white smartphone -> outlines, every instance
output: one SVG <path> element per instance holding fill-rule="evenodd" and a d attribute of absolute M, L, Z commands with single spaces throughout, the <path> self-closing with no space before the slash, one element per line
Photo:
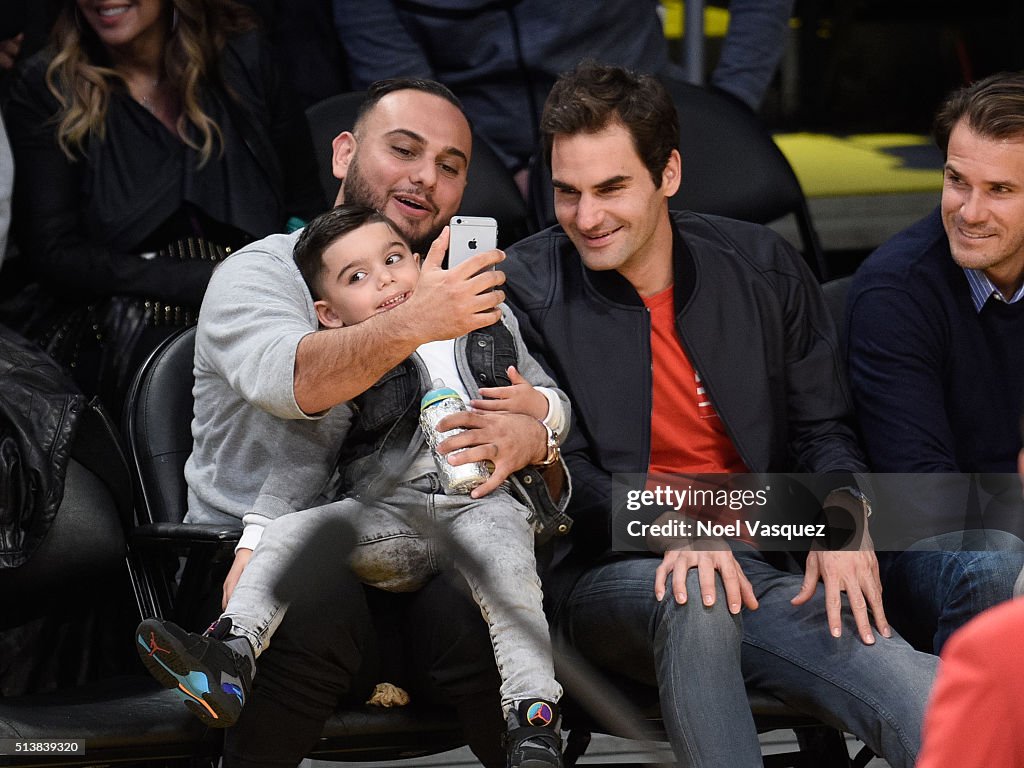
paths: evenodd
<path fill-rule="evenodd" d="M 453 268 L 475 254 L 497 248 L 497 224 L 495 218 L 487 217 L 461 216 L 457 215 L 450 220 L 450 239 L 448 253 L 448 269 Z"/>

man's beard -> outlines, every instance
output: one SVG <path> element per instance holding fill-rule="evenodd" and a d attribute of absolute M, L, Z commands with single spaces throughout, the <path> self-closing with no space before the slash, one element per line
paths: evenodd
<path fill-rule="evenodd" d="M 344 203 L 360 205 L 374 209 L 383 214 L 386 198 L 379 198 L 375 197 L 375 191 L 363 176 L 359 167 L 357 153 L 350 162 L 344 181 Z M 444 226 L 440 226 L 435 230 L 418 237 L 408 231 L 406 222 L 400 220 L 391 222 L 395 227 L 409 242 L 410 247 L 413 252 L 425 255 Z"/>

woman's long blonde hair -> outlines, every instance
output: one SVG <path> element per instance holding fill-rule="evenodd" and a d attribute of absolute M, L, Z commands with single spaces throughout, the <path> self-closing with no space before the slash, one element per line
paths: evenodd
<path fill-rule="evenodd" d="M 182 109 L 177 121 L 177 132 L 184 142 L 199 152 L 201 164 L 205 164 L 223 145 L 223 136 L 217 123 L 203 111 L 199 97 L 201 85 L 208 82 L 226 89 L 220 78 L 219 57 L 229 37 L 252 28 L 255 22 L 247 9 L 231 0 L 167 0 L 166 7 L 169 32 L 164 51 L 165 75 L 180 100 Z M 90 135 L 102 140 L 105 135 L 105 122 L 113 81 L 124 80 L 121 74 L 108 64 L 105 50 L 93 31 L 81 17 L 75 0 L 66 0 L 53 27 L 51 42 L 55 54 L 46 72 L 47 86 L 61 104 L 57 135 L 59 146 L 73 161 Z"/>

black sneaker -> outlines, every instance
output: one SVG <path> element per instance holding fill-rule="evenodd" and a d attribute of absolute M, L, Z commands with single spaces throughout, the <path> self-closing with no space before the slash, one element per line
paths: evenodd
<path fill-rule="evenodd" d="M 138 652 L 148 670 L 164 687 L 178 690 L 187 708 L 209 727 L 227 728 L 236 722 L 249 694 L 253 673 L 251 660 L 236 652 L 222 640 L 230 628 L 230 621 L 225 619 L 215 623 L 202 635 L 187 632 L 171 622 L 154 619 L 142 621 L 137 630 Z"/>
<path fill-rule="evenodd" d="M 508 717 L 509 730 L 505 737 L 505 743 L 507 758 L 507 768 L 562 768 L 563 764 L 561 748 L 560 721 L 557 704 L 540 699 L 531 699 L 520 702 L 516 709 L 509 710 Z"/>

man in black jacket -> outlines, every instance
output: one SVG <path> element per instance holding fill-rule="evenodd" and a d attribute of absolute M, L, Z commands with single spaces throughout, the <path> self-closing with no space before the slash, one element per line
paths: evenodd
<path fill-rule="evenodd" d="M 836 473 L 845 479 L 826 489 L 825 504 L 860 515 L 856 525 L 866 531 L 867 500 L 848 479 L 865 465 L 849 425 L 850 403 L 840 372 L 834 328 L 814 279 L 790 246 L 764 227 L 689 213 L 670 214 L 667 200 L 679 187 L 681 172 L 676 111 L 664 88 L 653 78 L 591 63 L 558 80 L 541 119 L 560 226 L 541 232 L 508 250 L 506 291 L 518 312 L 525 339 L 573 399 L 576 422 L 564 450 L 574 481 L 574 540 L 544 582 L 555 626 L 587 660 L 620 676 L 658 686 L 668 734 L 680 765 L 760 766 L 760 751 L 745 692 L 745 683 L 769 691 L 791 705 L 849 730 L 895 766 L 912 766 L 920 744 L 920 723 L 936 662 L 891 633 L 883 612 L 875 556 L 867 534 L 855 552 L 809 551 L 803 575 L 775 567 L 773 558 L 742 542 L 710 546 L 687 540 L 658 557 L 612 551 L 614 484 L 668 474 L 776 472 Z"/>

